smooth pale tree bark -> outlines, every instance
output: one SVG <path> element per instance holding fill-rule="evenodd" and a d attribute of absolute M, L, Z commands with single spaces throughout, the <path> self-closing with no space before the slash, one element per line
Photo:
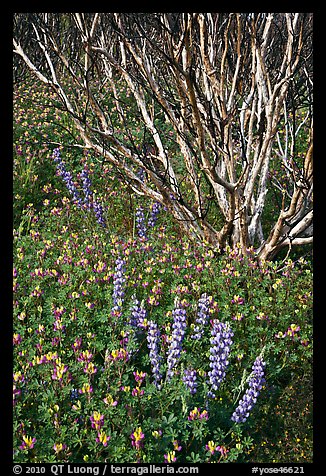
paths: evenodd
<path fill-rule="evenodd" d="M 14 30 L 14 52 L 39 80 L 54 90 L 62 106 L 71 117 L 81 140 L 77 145 L 94 151 L 121 171 L 134 192 L 145 195 L 164 204 L 186 234 L 195 241 L 205 240 L 215 246 L 238 245 L 244 254 L 253 245 L 261 259 L 271 259 L 283 248 L 312 243 L 313 204 L 312 125 L 312 15 L 300 13 L 265 14 L 223 13 L 155 13 L 151 14 L 97 13 L 53 14 L 16 14 Z M 274 223 L 265 217 L 268 195 L 271 191 L 280 199 L 279 210 L 273 210 Z M 141 130 L 144 138 L 141 148 L 135 130 Z M 281 181 L 275 170 L 283 172 L 287 186 Z M 142 180 L 137 172 L 141 169 L 146 172 L 147 180 Z"/>

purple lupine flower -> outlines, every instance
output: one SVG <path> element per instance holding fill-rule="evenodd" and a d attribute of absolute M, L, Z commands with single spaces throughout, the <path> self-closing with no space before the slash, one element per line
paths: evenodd
<path fill-rule="evenodd" d="M 264 372 L 265 362 L 263 361 L 261 356 L 258 356 L 255 361 L 252 367 L 252 372 L 249 378 L 248 383 L 248 387 L 245 393 L 242 398 L 239 402 L 238 406 L 232 415 L 231 420 L 237 423 L 242 423 L 246 421 L 249 416 L 250 412 L 255 404 L 259 395 L 261 389 L 265 381 L 264 376 Z"/>
<path fill-rule="evenodd" d="M 34 447 L 35 441 L 36 443 L 36 438 L 29 437 L 25 435 L 23 435 L 23 441 L 21 445 L 20 447 L 19 445 L 19 449 L 23 450 L 27 450 L 35 448 Z"/>
<path fill-rule="evenodd" d="M 84 202 L 88 209 L 90 210 L 92 207 L 92 196 L 91 185 L 91 181 L 89 177 L 87 169 L 84 169 L 81 173 L 81 178 L 83 183 L 83 187 L 84 195 L 85 195 Z"/>
<path fill-rule="evenodd" d="M 13 336 L 13 345 L 18 345 L 22 342 L 22 338 L 20 334 L 18 333 L 14 333 Z"/>
<path fill-rule="evenodd" d="M 61 149 L 57 148 L 53 150 L 53 159 L 56 164 L 56 166 L 60 176 L 62 177 L 66 185 L 68 190 L 73 197 L 73 201 L 80 207 L 82 206 L 82 201 L 80 196 L 73 181 L 72 175 L 68 170 L 67 172 L 65 164 L 60 155 L 60 150 Z"/>
<path fill-rule="evenodd" d="M 160 383 L 162 376 L 160 371 L 160 367 L 162 359 L 161 355 L 159 353 L 159 348 L 160 332 L 157 325 L 153 320 L 148 321 L 147 340 L 147 344 L 149 351 L 149 356 L 152 367 L 152 371 L 154 378 L 154 383 L 157 388 L 160 389 Z"/>
<path fill-rule="evenodd" d="M 71 391 L 70 396 L 70 400 L 72 400 L 73 401 L 78 399 L 78 389 L 73 388 Z"/>
<path fill-rule="evenodd" d="M 161 204 L 158 202 L 154 202 L 151 207 L 151 212 L 150 216 L 148 220 L 148 227 L 154 227 L 156 223 L 158 214 L 159 214 L 161 208 Z"/>
<path fill-rule="evenodd" d="M 144 211 L 142 207 L 138 207 L 136 210 L 136 223 L 137 233 L 139 237 L 145 239 L 147 238 L 146 234 L 147 230 L 146 228 Z"/>
<path fill-rule="evenodd" d="M 126 280 L 124 275 L 125 271 L 125 262 L 122 258 L 118 258 L 115 263 L 115 270 L 113 278 L 113 307 L 111 311 L 111 315 L 116 316 L 120 316 L 123 302 L 124 298 L 124 287 L 123 285 Z"/>
<path fill-rule="evenodd" d="M 185 369 L 184 372 L 183 381 L 189 390 L 191 394 L 195 394 L 197 390 L 197 384 L 196 380 L 197 378 L 197 374 L 195 370 L 187 369 Z"/>
<path fill-rule="evenodd" d="M 143 183 L 145 180 L 145 170 L 143 168 L 139 168 L 139 169 L 136 175 L 137 175 L 137 176 Z"/>
<path fill-rule="evenodd" d="M 203 293 L 200 298 L 198 302 L 198 312 L 196 320 L 196 324 L 194 328 L 194 332 L 191 336 L 192 339 L 198 340 L 203 336 L 205 327 L 207 325 L 209 317 L 209 306 L 211 301 L 211 297 L 207 296 L 207 293 Z"/>
<path fill-rule="evenodd" d="M 172 312 L 172 314 L 174 321 L 172 325 L 172 332 L 171 341 L 168 349 L 167 366 L 167 378 L 170 379 L 174 374 L 173 370 L 180 356 L 182 348 L 182 342 L 184 338 L 186 327 L 186 311 L 178 301 L 175 308 Z"/>
<path fill-rule="evenodd" d="M 140 326 L 140 328 L 142 324 L 146 318 L 147 312 L 143 305 L 139 303 L 139 302 L 134 295 L 133 298 L 133 304 L 130 310 L 131 310 L 131 316 L 129 319 L 129 323 L 132 327 L 136 327 Z"/>
<path fill-rule="evenodd" d="M 138 371 L 134 372 L 133 373 L 135 380 L 138 384 L 140 386 L 145 378 L 147 374 L 145 373 L 147 372 Z"/>
<path fill-rule="evenodd" d="M 143 441 L 145 437 L 144 432 L 143 434 L 142 429 L 143 428 L 139 427 L 130 435 L 130 437 L 132 440 L 132 446 L 133 446 L 138 450 L 142 448 L 144 442 Z"/>
<path fill-rule="evenodd" d="M 65 164 L 60 155 L 60 149 L 56 148 L 53 152 L 53 157 L 57 167 L 59 174 L 64 180 L 69 191 L 73 197 L 73 200 L 81 209 L 83 205 L 86 205 L 88 210 L 94 209 L 94 210 L 98 223 L 104 227 L 106 227 L 106 223 L 105 219 L 103 215 L 103 209 L 102 205 L 98 202 L 94 201 L 92 202 L 91 181 L 90 181 L 87 170 L 85 168 L 81 173 L 81 177 L 83 184 L 83 190 L 85 195 L 84 202 L 81 198 L 73 181 L 72 174 L 66 170 Z"/>
<path fill-rule="evenodd" d="M 93 207 L 97 221 L 97 222 L 105 228 L 107 227 L 106 221 L 104 217 L 104 213 L 102 205 L 98 202 L 97 201 L 93 201 Z"/>
<path fill-rule="evenodd" d="M 99 224 L 103 226 L 105 229 L 106 225 L 106 221 L 103 214 L 103 208 L 101 204 L 93 199 L 93 197 L 91 189 L 91 181 L 89 177 L 88 172 L 85 168 L 81 173 L 81 177 L 83 182 L 83 189 L 85 197 L 84 202 L 88 209 L 90 210 L 93 208 L 96 218 Z"/>
<path fill-rule="evenodd" d="M 97 430 L 99 431 L 102 427 L 104 423 L 104 415 L 100 414 L 98 411 L 94 411 L 92 415 L 88 418 L 90 419 L 92 428 Z"/>
<path fill-rule="evenodd" d="M 210 351 L 209 364 L 211 370 L 208 372 L 210 389 L 207 395 L 210 398 L 215 398 L 215 390 L 216 392 L 225 376 L 227 367 L 229 362 L 228 357 L 232 343 L 233 332 L 228 323 L 219 322 L 216 318 L 213 322 L 213 326 L 211 332 L 211 337 L 210 341 L 211 345 Z"/>
<path fill-rule="evenodd" d="M 188 418 L 189 421 L 200 420 L 204 420 L 202 419 L 208 420 L 209 416 L 208 412 L 205 408 L 202 412 L 200 406 L 199 408 L 195 407 L 194 409 L 190 411 Z"/>

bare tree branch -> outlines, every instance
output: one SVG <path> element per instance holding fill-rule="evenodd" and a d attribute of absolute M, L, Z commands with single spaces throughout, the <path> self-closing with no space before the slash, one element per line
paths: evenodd
<path fill-rule="evenodd" d="M 37 79 L 55 91 L 62 108 L 69 114 L 81 140 L 80 145 L 73 140 L 74 145 L 91 149 L 116 166 L 136 193 L 143 194 L 164 204 L 183 230 L 194 240 L 206 240 L 216 246 L 239 243 L 243 253 L 254 245 L 260 258 L 267 259 L 273 257 L 285 246 L 312 243 L 313 170 L 312 163 L 313 140 L 312 133 L 312 15 L 303 13 L 101 13 L 29 13 L 15 15 L 14 36 L 15 72 L 25 65 Z M 269 213 L 274 219 L 267 232 L 266 215 L 273 195 L 277 204 Z M 147 172 L 148 182 L 142 182 L 136 174 L 140 167 Z M 143 131 L 142 142 L 135 130 Z"/>

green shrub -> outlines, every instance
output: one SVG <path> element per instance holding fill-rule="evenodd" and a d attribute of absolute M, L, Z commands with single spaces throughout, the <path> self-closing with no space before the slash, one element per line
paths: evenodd
<path fill-rule="evenodd" d="M 61 177 L 56 175 L 53 153 L 61 128 L 56 129 L 52 110 L 44 110 L 46 120 L 38 130 L 28 127 L 32 123 L 30 105 L 21 92 L 21 104 L 25 104 L 25 120 L 16 125 L 14 176 L 15 195 L 14 216 L 14 461 L 19 462 L 174 462 L 298 462 L 311 461 L 311 397 L 312 351 L 312 273 L 309 264 L 302 258 L 280 262 L 258 262 L 252 249 L 243 257 L 237 248 L 213 249 L 204 243 L 196 246 L 181 236 L 162 207 L 154 227 L 148 225 L 153 203 L 134 196 L 113 168 L 98 161 L 95 156 L 63 147 L 61 154 L 79 192 L 83 193 L 81 174 L 86 165 L 91 179 L 93 199 L 102 204 L 107 227 L 101 226 L 91 211 L 74 203 Z M 247 388 L 253 364 L 260 354 L 266 365 L 262 390 L 244 423 L 234 423 L 231 418 Z M 220 347 L 213 352 L 213 330 L 218 323 L 225 323 L 233 333 L 225 373 L 213 399 L 210 373 Z M 155 342 L 160 355 L 159 370 L 161 377 L 155 380 L 156 371 L 148 339 L 150 328 L 160 331 Z M 202 307 L 208 308 L 200 339 L 193 339 Z M 139 238 L 137 212 L 142 207 L 147 238 Z M 188 374 L 188 382 L 196 376 L 195 386 L 189 388 L 184 379 Z M 183 317 L 178 321 L 178 308 Z M 46 136 L 50 144 L 43 145 Z"/>

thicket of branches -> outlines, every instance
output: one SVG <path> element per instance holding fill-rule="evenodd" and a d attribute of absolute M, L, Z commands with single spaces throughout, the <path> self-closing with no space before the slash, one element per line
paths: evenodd
<path fill-rule="evenodd" d="M 284 247 L 312 243 L 313 200 L 312 39 L 312 13 L 147 13 L 28 13 L 14 15 L 14 78 L 20 82 L 28 70 L 55 92 L 58 100 L 57 107 L 63 108 L 73 119 L 74 145 L 90 149 L 114 165 L 136 193 L 145 195 L 165 205 L 187 235 L 195 240 L 205 240 L 219 246 L 239 244 L 244 254 L 250 245 L 255 247 L 260 258 L 271 259 Z M 272 189 L 279 202 L 279 210 L 273 209 L 273 224 L 266 216 L 268 194 Z M 281 182 L 275 171 L 285 175 Z M 139 172 L 145 170 L 145 180 Z"/>

